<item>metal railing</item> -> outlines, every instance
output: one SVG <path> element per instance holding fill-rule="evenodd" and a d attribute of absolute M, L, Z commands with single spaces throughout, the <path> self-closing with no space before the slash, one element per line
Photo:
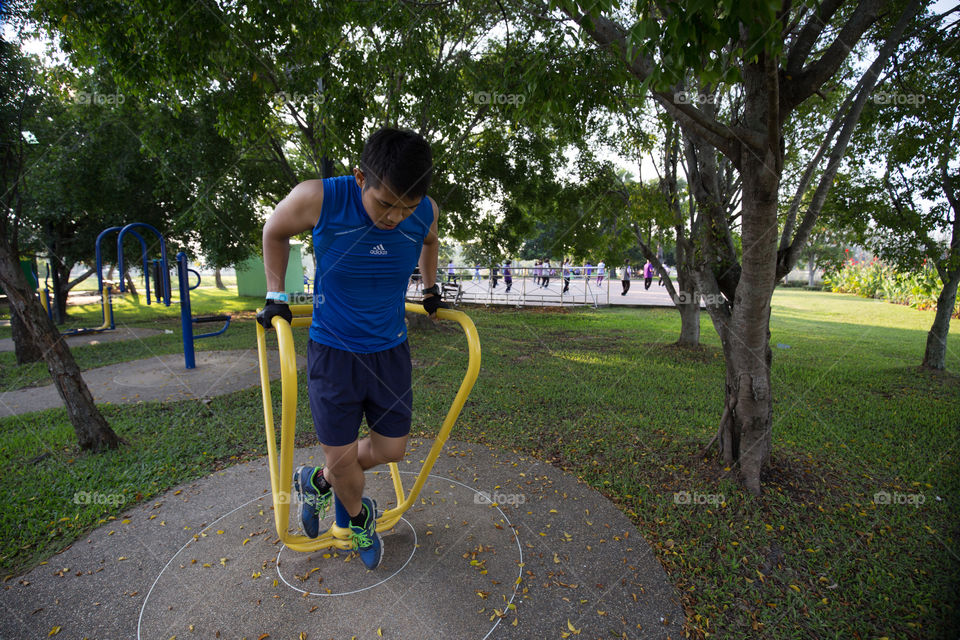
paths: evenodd
<path fill-rule="evenodd" d="M 580 265 L 531 267 L 509 266 L 509 284 L 501 266 L 495 267 L 479 267 L 453 266 L 451 275 L 449 266 L 438 269 L 437 280 L 444 292 L 444 299 L 451 302 L 496 305 L 531 306 L 588 306 L 597 307 L 610 304 L 610 291 L 611 269 L 605 268 L 601 278 L 597 266 Z M 421 281 L 414 276 L 408 285 L 407 296 L 412 300 L 419 300 Z M 619 277 L 619 272 L 614 272 L 614 277 Z"/>

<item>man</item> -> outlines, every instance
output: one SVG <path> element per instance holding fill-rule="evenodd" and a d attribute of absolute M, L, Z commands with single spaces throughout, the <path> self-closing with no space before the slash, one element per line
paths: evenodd
<path fill-rule="evenodd" d="M 291 317 L 283 287 L 291 237 L 311 229 L 316 257 L 314 307 L 308 347 L 308 392 L 315 429 L 327 463 L 321 468 L 300 466 L 294 476 L 301 524 L 307 537 L 319 537 L 319 523 L 334 502 L 337 526 L 348 528 L 355 548 L 369 570 L 379 566 L 384 545 L 376 531 L 376 501 L 363 495 L 364 471 L 378 465 L 403 460 L 411 422 L 411 361 L 406 335 L 404 303 L 407 282 L 417 265 L 423 282 L 423 305 L 432 318 L 441 304 L 436 280 L 439 243 L 437 234 L 438 206 L 426 194 L 432 174 L 431 146 L 415 132 L 384 128 L 369 136 L 353 176 L 303 181 L 280 203 L 263 227 L 263 251 L 268 291 L 266 303 L 257 320 L 269 328 L 272 316 Z M 359 426 L 365 415 L 371 434 L 358 442 Z"/>
<path fill-rule="evenodd" d="M 622 296 L 626 296 L 628 292 L 631 285 L 631 278 L 632 272 L 629 260 L 626 260 L 622 270 Z"/>
<path fill-rule="evenodd" d="M 503 266 L 503 277 L 506 288 L 505 292 L 508 293 L 511 291 L 512 283 L 511 260 L 506 260 Z"/>

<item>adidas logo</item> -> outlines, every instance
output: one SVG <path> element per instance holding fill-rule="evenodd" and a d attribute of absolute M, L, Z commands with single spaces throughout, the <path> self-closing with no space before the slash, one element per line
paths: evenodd
<path fill-rule="evenodd" d="M 370 252 L 371 255 L 388 255 L 388 252 L 382 244 L 378 244 L 378 245 L 371 249 Z"/>

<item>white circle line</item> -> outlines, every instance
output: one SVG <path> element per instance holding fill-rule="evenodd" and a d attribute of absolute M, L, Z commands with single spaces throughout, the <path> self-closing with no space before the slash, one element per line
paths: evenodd
<path fill-rule="evenodd" d="M 160 572 L 154 581 L 144 599 L 138 619 L 137 632 L 137 638 L 140 639 L 141 635 L 141 627 L 144 611 L 151 594 L 160 578 L 177 556 L 188 546 L 198 538 L 191 536 L 189 540 L 173 555 Z M 202 533 L 233 513 L 255 501 L 265 498 L 267 494 L 262 494 L 245 502 L 217 519 L 202 529 L 197 535 Z"/>
<path fill-rule="evenodd" d="M 410 562 L 413 558 L 416 552 L 418 542 L 418 538 L 414 528 L 404 517 L 399 518 L 409 527 L 414 537 L 413 547 L 409 556 L 402 566 L 397 569 L 396 571 L 377 583 L 358 589 L 352 591 L 336 593 L 321 593 L 303 590 L 295 586 L 286 580 L 280 570 L 280 557 L 284 549 L 288 549 L 285 545 L 281 545 L 281 549 L 278 553 L 276 561 L 276 571 L 281 580 L 290 588 L 301 593 L 315 596 L 328 597 L 344 596 L 356 594 L 376 587 L 388 581 L 400 573 Z M 321 548 L 316 551 L 322 551 Z"/>
<path fill-rule="evenodd" d="M 157 576 L 145 597 L 138 617 L 137 634 L 138 640 L 141 638 L 142 619 L 148 601 L 157 583 L 173 561 L 183 550 L 198 538 L 192 537 L 171 557 Z M 262 494 L 243 503 L 215 520 L 198 532 L 202 533 L 230 515 L 253 502 L 264 498 L 268 494 Z M 519 565 L 523 565 L 523 552 L 519 539 L 519 535 L 506 514 L 498 505 L 497 509 L 501 514 L 513 533 L 520 558 Z M 472 491 L 478 495 L 482 495 L 479 491 L 459 481 L 428 473 L 428 478 L 451 482 Z M 514 591 L 507 604 L 512 604 L 517 594 L 522 576 L 522 566 L 520 567 Z M 496 622 L 481 640 L 486 640 L 503 619 L 499 617 Z M 417 476 L 420 472 L 398 471 L 398 473 Z"/>

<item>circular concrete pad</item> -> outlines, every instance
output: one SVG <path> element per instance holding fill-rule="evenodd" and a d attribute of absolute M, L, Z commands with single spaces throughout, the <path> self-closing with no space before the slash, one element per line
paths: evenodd
<path fill-rule="evenodd" d="M 374 572 L 346 552 L 295 553 L 280 546 L 273 525 L 266 460 L 241 464 L 179 488 L 132 509 L 26 575 L 6 582 L 0 592 L 0 637 L 45 637 L 56 625 L 74 637 L 142 638 L 198 637 L 247 638 L 398 638 L 517 638 L 575 637 L 590 638 L 681 638 L 683 614 L 672 585 L 638 530 L 610 502 L 573 476 L 529 457 L 487 446 L 447 442 L 418 501 L 393 531 L 385 534 L 385 560 Z M 409 486 L 431 442 L 414 441 L 402 466 L 404 485 Z M 368 491 L 386 508 L 392 495 L 388 474 L 368 472 Z M 294 464 L 319 464 L 319 447 L 296 451 Z"/>
<path fill-rule="evenodd" d="M 517 593 L 522 573 L 522 550 L 504 511 L 476 498 L 478 493 L 467 485 L 433 475 L 424 486 L 423 502 L 410 510 L 394 530 L 382 534 L 385 553 L 380 567 L 369 572 L 354 553 L 330 549 L 311 553 L 294 552 L 277 545 L 269 496 L 261 497 L 211 523 L 176 554 L 149 591 L 141 612 L 139 639 L 185 637 L 191 629 L 207 638 L 217 633 L 240 636 L 266 618 L 276 619 L 269 629 L 270 636 L 296 638 L 301 633 L 337 638 L 375 634 L 379 627 L 386 637 L 485 638 L 503 619 L 492 610 L 506 614 Z M 388 475 L 368 473 L 368 492 L 382 509 L 392 507 L 393 488 Z M 392 616 L 367 622 L 368 628 L 358 628 L 358 609 L 393 612 Z M 206 616 L 210 600 L 221 603 L 221 611 L 233 611 L 236 616 Z M 184 593 L 196 593 L 198 601 L 183 607 Z M 420 636 L 398 636 L 397 631 L 419 629 Z M 416 476 L 405 472 L 405 484 L 411 487 Z M 453 616 L 466 602 L 477 606 Z"/>
<path fill-rule="evenodd" d="M 173 401 L 189 399 L 204 399 L 260 385 L 257 349 L 228 351 L 196 351 L 196 369 L 185 369 L 183 353 L 162 355 L 135 361 L 121 363 L 84 371 L 83 376 L 96 403 L 126 404 L 149 401 Z M 23 389 L 0 394 L 0 417 L 64 406 L 55 386 L 51 385 Z M 278 356 L 274 350 L 267 359 L 272 380 L 280 376 Z M 306 359 L 298 355 L 298 367 L 305 367 Z"/>

